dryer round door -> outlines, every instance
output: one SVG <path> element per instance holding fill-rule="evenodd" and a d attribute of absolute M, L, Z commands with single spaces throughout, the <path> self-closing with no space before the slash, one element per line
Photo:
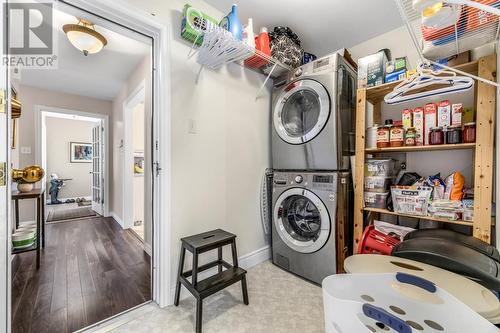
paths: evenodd
<path fill-rule="evenodd" d="M 277 133 L 285 142 L 292 144 L 303 144 L 315 138 L 322 130 L 326 124 L 330 114 L 330 97 L 325 87 L 316 81 L 308 79 L 303 79 L 289 84 L 283 91 L 275 106 L 273 118 L 274 126 Z"/>
<path fill-rule="evenodd" d="M 326 243 L 330 234 L 331 223 L 327 209 L 319 197 L 312 192 L 308 190 L 300 188 L 292 188 L 282 193 L 275 204 L 274 211 L 274 218 L 275 228 L 282 241 L 293 250 L 302 253 L 312 253 L 322 248 Z"/>

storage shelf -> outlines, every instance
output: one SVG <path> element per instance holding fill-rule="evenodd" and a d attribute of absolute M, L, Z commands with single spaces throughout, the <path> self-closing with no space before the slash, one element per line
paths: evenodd
<path fill-rule="evenodd" d="M 271 78 L 276 78 L 285 74 L 292 70 L 292 68 L 254 48 L 237 39 L 228 31 L 220 27 L 215 26 L 204 32 L 203 44 L 198 49 L 197 62 L 201 65 L 213 69 L 217 69 L 226 64 L 235 62 L 253 71 L 266 75 L 270 75 Z"/>
<path fill-rule="evenodd" d="M 365 149 L 365 152 L 370 154 L 377 153 L 400 152 L 411 152 L 432 151 L 455 150 L 475 149 L 476 145 L 475 143 L 463 143 L 459 144 L 450 144 L 438 145 L 416 146 L 389 147 L 385 148 L 369 148 Z"/>
<path fill-rule="evenodd" d="M 394 88 L 405 80 L 404 79 L 397 81 L 383 84 L 367 88 L 366 89 L 366 99 L 369 103 L 375 104 L 384 100 L 385 95 L 386 95 L 393 91 Z M 472 74 L 477 75 L 478 71 L 478 61 L 474 61 L 452 67 L 461 71 Z M 428 86 L 421 90 L 417 90 L 414 92 L 431 91 L 437 87 L 434 86 Z"/>
<path fill-rule="evenodd" d="M 365 211 L 369 211 L 384 214 L 386 214 L 398 216 L 421 219 L 433 221 L 445 223 L 449 223 L 453 224 L 470 226 L 474 225 L 473 224 L 472 220 L 471 222 L 459 220 L 451 220 L 444 218 L 439 218 L 428 216 L 418 216 L 406 214 L 402 214 L 395 212 L 390 211 L 386 209 L 372 208 L 364 208 Z"/>

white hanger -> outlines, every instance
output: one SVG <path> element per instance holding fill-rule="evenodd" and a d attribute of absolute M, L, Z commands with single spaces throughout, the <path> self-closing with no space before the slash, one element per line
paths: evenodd
<path fill-rule="evenodd" d="M 392 92 L 388 94 L 384 97 L 384 101 L 388 104 L 395 104 L 408 101 L 436 95 L 452 93 L 469 90 L 474 86 L 474 79 L 467 76 L 457 76 L 453 71 L 434 71 L 427 68 L 430 65 L 422 65 L 417 68 L 417 73 L 399 84 L 394 88 Z M 411 94 L 412 91 L 418 90 L 433 85 L 443 85 L 443 87 L 421 92 L 418 92 Z"/>

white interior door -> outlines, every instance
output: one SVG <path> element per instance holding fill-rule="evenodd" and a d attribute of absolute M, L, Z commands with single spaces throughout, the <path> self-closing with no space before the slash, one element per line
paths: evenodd
<path fill-rule="evenodd" d="M 92 168 L 91 174 L 92 176 L 92 210 L 98 214 L 103 215 L 104 211 L 104 197 L 103 160 L 103 129 L 102 122 L 101 122 L 92 128 L 92 147 L 93 151 Z"/>

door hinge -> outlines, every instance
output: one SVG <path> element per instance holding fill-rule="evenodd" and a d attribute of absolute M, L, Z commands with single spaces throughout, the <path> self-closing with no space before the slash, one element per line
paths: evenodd
<path fill-rule="evenodd" d="M 0 186 L 5 186 L 7 182 L 6 171 L 6 164 L 7 163 L 4 162 L 0 163 Z"/>
<path fill-rule="evenodd" d="M 155 172 L 157 178 L 159 176 L 161 171 L 162 171 L 162 167 L 161 169 L 160 164 L 159 162 L 154 162 Z"/>
<path fill-rule="evenodd" d="M 157 140 L 155 143 L 155 149 L 158 150 L 159 148 L 159 143 Z"/>
<path fill-rule="evenodd" d="M 5 113 L 6 111 L 7 100 L 6 98 L 7 94 L 5 90 L 0 90 L 0 113 Z"/>

